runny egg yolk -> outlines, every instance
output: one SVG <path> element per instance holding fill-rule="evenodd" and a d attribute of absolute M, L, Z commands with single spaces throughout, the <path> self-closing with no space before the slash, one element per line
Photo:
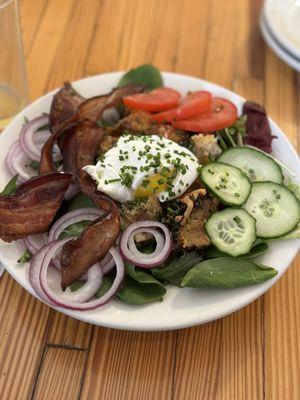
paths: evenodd
<path fill-rule="evenodd" d="M 143 198 L 162 192 L 166 190 L 168 186 L 168 178 L 172 176 L 172 171 L 165 173 L 159 173 L 155 174 L 148 178 L 145 178 L 142 183 L 136 190 L 134 196 L 136 198 Z"/>

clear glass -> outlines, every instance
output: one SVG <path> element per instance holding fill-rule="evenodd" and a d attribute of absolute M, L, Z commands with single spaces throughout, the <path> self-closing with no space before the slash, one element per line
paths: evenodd
<path fill-rule="evenodd" d="M 0 130 L 6 126 L 9 122 L 25 105 L 28 99 L 28 91 L 27 78 L 24 54 L 21 32 L 19 12 L 18 4 L 18 0 L 0 0 Z"/>

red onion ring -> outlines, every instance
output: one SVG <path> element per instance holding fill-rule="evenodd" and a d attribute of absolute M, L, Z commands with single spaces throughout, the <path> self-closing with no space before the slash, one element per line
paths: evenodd
<path fill-rule="evenodd" d="M 47 271 L 51 261 L 57 252 L 69 239 L 58 241 L 56 241 L 49 243 L 40 250 L 33 258 L 30 265 L 29 279 L 34 289 L 41 299 L 55 306 L 79 311 L 90 310 L 97 308 L 107 303 L 117 292 L 125 276 L 125 270 L 123 260 L 119 253 L 115 248 L 111 248 L 109 251 L 116 263 L 116 276 L 111 287 L 101 298 L 86 302 L 80 303 L 76 301 L 71 301 L 54 293 L 47 283 Z M 102 274 L 101 270 L 99 269 L 100 273 Z"/>
<path fill-rule="evenodd" d="M 20 139 L 20 145 L 25 154 L 32 160 L 39 161 L 40 159 L 40 152 L 37 148 L 34 142 L 34 135 L 37 130 L 49 122 L 49 115 L 43 115 L 33 119 L 26 124 L 21 131 L 19 141 Z"/>
<path fill-rule="evenodd" d="M 163 249 L 165 240 L 162 234 L 156 230 L 152 228 L 138 228 L 131 234 L 130 235 L 128 239 L 128 248 L 133 255 L 133 256 L 137 257 L 141 257 L 144 259 L 152 259 L 161 253 L 162 249 Z M 150 254 L 146 254 L 139 251 L 136 246 L 134 236 L 140 233 L 151 233 L 156 241 L 156 249 Z"/>
<path fill-rule="evenodd" d="M 25 171 L 25 167 L 30 161 L 30 160 L 23 152 L 20 146 L 19 141 L 15 141 L 10 148 L 7 154 L 5 159 L 5 163 L 6 167 L 10 174 L 14 176 L 14 175 L 18 174 L 18 181 L 22 183 L 23 182 L 24 182 L 32 177 L 29 173 Z"/>
<path fill-rule="evenodd" d="M 136 266 L 143 268 L 152 268 L 162 264 L 168 257 L 172 249 L 172 237 L 168 228 L 162 223 L 155 221 L 138 221 L 128 226 L 122 234 L 120 244 L 120 252 L 125 259 Z M 157 244 L 155 251 L 150 254 L 144 254 L 137 249 L 134 239 L 134 236 L 138 233 L 144 233 L 144 232 L 153 234 Z M 154 229 L 158 228 L 162 230 L 164 235 L 164 240 L 162 240 L 162 234 Z"/>
<path fill-rule="evenodd" d="M 26 237 L 24 240 L 25 245 L 26 247 L 30 252 L 33 255 L 41 249 L 47 242 L 47 238 L 45 234 L 34 234 L 36 235 L 31 235 Z"/>
<path fill-rule="evenodd" d="M 62 292 L 60 295 L 61 299 L 76 303 L 85 303 L 93 297 L 100 287 L 102 283 L 103 279 L 103 273 L 98 263 L 89 268 L 86 274 L 86 282 L 82 287 L 77 290 L 73 292 L 68 288 L 67 288 L 66 292 Z"/>
<path fill-rule="evenodd" d="M 95 219 L 103 215 L 103 211 L 96 208 L 82 208 L 67 213 L 57 220 L 50 229 L 48 237 L 48 243 L 58 239 L 60 234 L 69 226 L 77 222 L 85 220 L 93 221 Z"/>
<path fill-rule="evenodd" d="M 115 265 L 115 261 L 113 257 L 112 257 L 110 253 L 109 253 L 101 260 L 100 264 L 103 274 L 104 275 L 105 275 L 111 271 L 114 267 Z"/>
<path fill-rule="evenodd" d="M 103 278 L 103 274 L 101 269 L 97 263 L 88 270 L 85 284 L 79 289 L 75 292 L 72 292 L 69 288 L 65 293 L 61 292 L 59 295 L 62 299 L 68 301 L 68 302 L 83 303 L 89 300 L 97 291 L 101 285 Z M 41 271 L 41 267 L 43 263 L 47 258 L 48 251 L 55 246 L 57 252 L 69 239 L 66 239 L 62 241 L 58 241 L 45 245 L 33 258 L 30 266 L 29 277 L 30 281 L 34 289 L 39 296 L 45 301 L 55 306 L 55 302 L 49 301 L 48 295 L 44 291 L 40 279 Z M 47 278 L 47 270 L 46 272 L 46 280 Z"/>
<path fill-rule="evenodd" d="M 71 183 L 68 188 L 66 192 L 65 191 L 64 199 L 67 201 L 71 200 L 79 191 L 77 185 L 71 182 Z"/>

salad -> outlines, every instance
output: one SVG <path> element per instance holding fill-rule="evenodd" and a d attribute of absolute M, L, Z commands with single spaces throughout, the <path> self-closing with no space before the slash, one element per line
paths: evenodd
<path fill-rule="evenodd" d="M 170 285 L 197 288 L 232 288 L 261 283 L 277 275 L 276 269 L 258 263 L 256 256 L 268 251 L 268 241 L 299 238 L 300 206 L 300 187 L 292 181 L 293 172 L 271 155 L 273 137 L 264 107 L 246 100 L 241 116 L 231 101 L 204 90 L 196 90 L 183 96 L 172 88 L 164 86 L 160 72 L 152 65 L 144 65 L 126 73 L 112 92 L 87 99 L 82 96 L 68 82 L 55 94 L 49 112 L 24 123 L 18 139 L 9 149 L 5 165 L 12 177 L 0 195 L 0 238 L 7 242 L 23 240 L 26 250 L 17 262 L 29 265 L 29 280 L 37 295 L 48 304 L 58 307 L 84 311 L 99 308 L 113 298 L 131 304 L 139 305 L 162 300 Z M 48 275 L 56 277 L 56 287 Z"/>

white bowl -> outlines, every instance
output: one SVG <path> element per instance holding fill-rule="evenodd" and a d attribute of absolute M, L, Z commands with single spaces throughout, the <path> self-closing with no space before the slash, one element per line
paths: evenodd
<path fill-rule="evenodd" d="M 265 41 L 277 56 L 284 62 L 292 68 L 297 71 L 300 72 L 300 63 L 299 59 L 295 58 L 292 54 L 286 51 L 285 49 L 275 37 L 270 29 L 270 28 L 265 18 L 264 13 L 262 13 L 260 17 L 260 28 Z"/>
<path fill-rule="evenodd" d="M 132 330 L 168 330 L 187 327 L 204 323 L 215 320 L 233 312 L 249 304 L 269 289 L 285 271 L 296 255 L 299 247 L 299 241 L 295 240 L 272 243 L 269 252 L 260 258 L 261 262 L 274 267 L 278 269 L 279 273 L 277 277 L 262 284 L 242 288 L 221 290 L 189 289 L 190 288 L 180 289 L 174 286 L 169 286 L 163 301 L 143 306 L 136 306 L 128 305 L 115 300 L 97 310 L 82 312 L 66 310 L 57 308 L 60 312 L 78 319 L 97 325 L 114 328 Z M 10 124 L 0 136 L 0 163 L 2 167 L 0 175 L 0 187 L 3 187 L 10 177 L 4 167 L 5 156 L 10 146 L 18 136 L 25 116 L 30 119 L 49 111 L 54 91 L 42 97 L 24 109 Z M 227 98 L 236 104 L 240 112 L 244 99 L 231 91 L 211 83 L 192 77 L 171 73 L 164 73 L 163 76 L 165 84 L 178 90 L 183 93 L 202 89 L 207 90 L 218 96 Z M 37 297 L 30 285 L 28 278 L 29 264 L 18 265 L 16 261 L 25 249 L 21 241 L 10 244 L 0 241 L 0 261 L 15 280 L 21 284 L 28 292 Z M 74 87 L 83 95 L 88 97 L 106 93 L 115 86 L 122 75 L 121 72 L 100 75 L 83 79 L 74 83 Z M 274 152 L 277 158 L 287 164 L 297 175 L 297 180 L 300 181 L 300 164 L 297 154 L 282 131 L 274 122 L 270 120 L 272 132 L 279 138 L 273 142 Z"/>
<path fill-rule="evenodd" d="M 272 34 L 275 38 L 289 54 L 294 57 L 300 59 L 300 4 L 299 0 L 266 0 L 264 4 L 263 11 L 267 23 L 270 29 Z"/>

